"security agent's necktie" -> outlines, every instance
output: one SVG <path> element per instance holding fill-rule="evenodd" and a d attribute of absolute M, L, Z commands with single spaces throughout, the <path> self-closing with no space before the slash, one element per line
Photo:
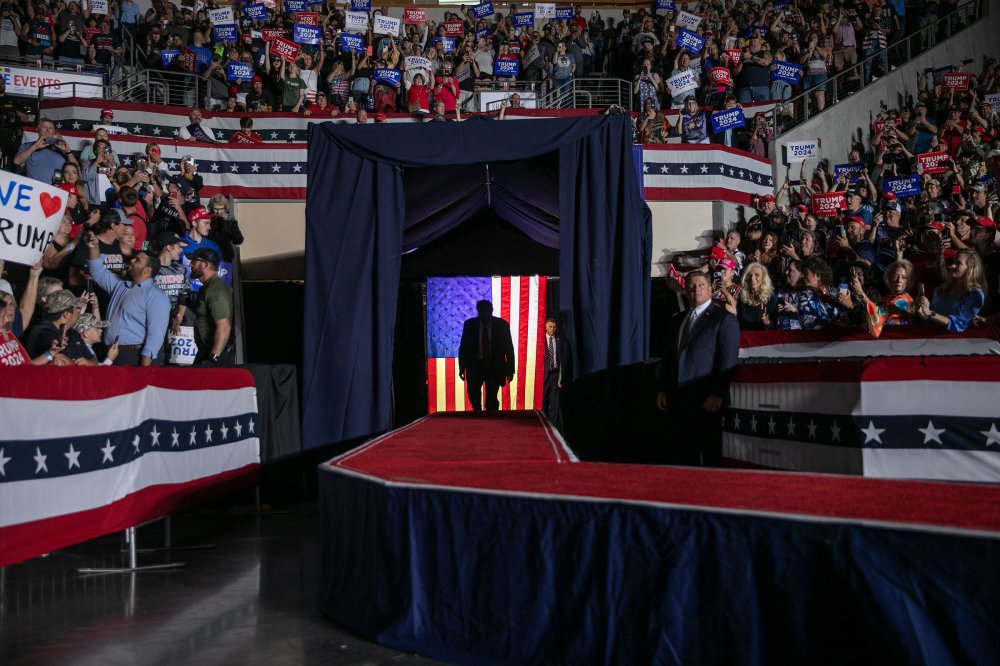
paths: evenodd
<path fill-rule="evenodd" d="M 555 369 L 557 365 L 556 355 L 555 336 L 547 336 L 546 357 L 546 367 L 550 369 Z"/>
<path fill-rule="evenodd" d="M 696 310 L 692 309 L 689 315 L 682 326 L 678 339 L 678 351 L 684 348 L 691 330 L 697 317 Z"/>

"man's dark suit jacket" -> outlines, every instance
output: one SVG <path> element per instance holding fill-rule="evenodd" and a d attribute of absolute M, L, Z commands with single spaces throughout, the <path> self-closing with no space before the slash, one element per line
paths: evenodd
<path fill-rule="evenodd" d="M 480 320 L 477 316 L 465 321 L 459 348 L 459 372 L 471 370 L 486 380 L 503 385 L 505 378 L 512 376 L 515 371 L 515 356 L 509 324 L 503 319 L 491 316 L 489 322 L 491 329 L 491 355 L 488 367 L 481 369 L 479 355 Z"/>
<path fill-rule="evenodd" d="M 683 405 L 700 407 L 708 396 L 717 395 L 728 405 L 730 383 L 738 361 L 739 341 L 740 334 L 738 323 L 735 317 L 713 303 L 696 319 L 692 330 L 688 333 L 684 347 L 678 350 L 678 339 L 682 326 L 690 314 L 690 310 L 675 314 L 668 329 L 668 338 L 665 353 L 660 365 L 659 390 L 667 393 L 668 405 L 678 406 Z"/>

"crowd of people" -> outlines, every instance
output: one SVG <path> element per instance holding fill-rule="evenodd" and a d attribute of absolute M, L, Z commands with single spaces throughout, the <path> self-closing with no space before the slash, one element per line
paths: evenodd
<path fill-rule="evenodd" d="M 182 327 L 191 327 L 198 352 L 193 362 L 199 365 L 226 365 L 233 362 L 235 345 L 233 297 L 224 275 L 244 238 L 237 222 L 230 214 L 230 199 L 220 194 L 202 203 L 203 180 L 192 157 L 181 158 L 178 173 L 170 173 L 162 159 L 159 144 L 148 142 L 143 153 L 130 156 L 127 165 L 114 151 L 105 129 L 96 129 L 94 141 L 77 154 L 70 150 L 50 119 L 37 120 L 38 140 L 21 143 L 12 161 L 30 178 L 56 185 L 67 193 L 67 208 L 61 224 L 39 263 L 29 269 L 10 264 L 0 290 L 4 292 L 3 315 L 0 319 L 0 364 L 96 365 L 98 361 L 120 365 L 146 365 L 170 362 L 169 337 L 182 334 Z M 111 118 L 111 110 L 101 111 L 102 122 Z M 11 281 L 20 287 L 18 301 Z"/>
<path fill-rule="evenodd" d="M 967 91 L 946 90 L 935 71 L 922 74 L 910 100 L 900 108 L 883 107 L 875 117 L 868 145 L 857 145 L 839 166 L 825 159 L 801 162 L 798 180 L 786 180 L 774 194 L 758 198 L 753 211 L 716 242 L 699 271 L 710 274 L 715 302 L 736 316 L 743 330 L 780 329 L 817 329 L 836 326 L 861 327 L 878 336 L 885 327 L 927 322 L 958 333 L 975 324 L 1000 321 L 1000 253 L 997 248 L 997 158 L 1000 154 L 1000 113 L 987 98 L 1000 84 L 996 62 L 988 59 L 979 75 L 971 74 Z M 682 280 L 675 268 L 674 289 L 682 290 Z"/>
<path fill-rule="evenodd" d="M 956 2 L 755 2 L 732 0 L 679 4 L 677 10 L 628 10 L 611 19 L 573 6 L 573 16 L 521 24 L 516 7 L 478 18 L 471 7 L 445 14 L 443 21 L 402 21 L 396 35 L 375 29 L 385 9 L 366 12 L 366 27 L 350 30 L 348 11 L 331 4 L 308 5 L 320 35 L 317 44 L 297 44 L 295 54 L 274 52 L 273 45 L 293 35 L 303 16 L 280 4 L 251 19 L 234 6 L 234 31 L 220 31 L 208 19 L 216 3 L 140 13 L 133 0 L 109 3 L 109 15 L 92 15 L 89 2 L 0 4 L 0 49 L 63 63 L 99 62 L 104 43 L 113 56 L 127 32 L 150 69 L 183 70 L 208 82 L 205 108 L 246 114 L 230 141 L 258 143 L 253 114 L 280 111 L 316 116 L 354 115 L 357 122 L 384 121 L 386 112 L 426 112 L 432 120 L 458 119 L 478 88 L 500 79 L 560 85 L 577 76 L 609 76 L 630 80 L 641 110 L 636 117 L 637 139 L 652 144 L 676 136 L 692 144 L 714 141 L 764 155 L 773 135 L 765 114 L 757 114 L 741 129 L 712 134 L 709 112 L 750 102 L 789 99 L 796 89 L 814 89 L 814 105 L 823 109 L 825 77 L 846 71 L 867 82 L 888 72 L 894 54 L 884 46 L 955 11 Z M 836 171 L 829 162 L 803 162 L 799 181 L 787 181 L 715 245 L 701 270 L 711 277 L 714 301 L 737 316 L 743 328 L 815 329 L 835 325 L 864 326 L 877 335 L 883 327 L 927 319 L 955 332 L 1000 313 L 1000 257 L 995 248 L 996 177 L 986 165 L 1000 138 L 998 113 L 985 98 L 1000 86 L 996 65 L 990 60 L 964 91 L 944 90 L 939 70 L 925 72 L 911 104 L 879 110 L 869 145 L 859 145 L 846 159 L 855 169 Z M 167 337 L 193 325 L 201 364 L 229 363 L 233 352 L 233 305 L 221 275 L 243 237 L 221 194 L 202 205 L 203 182 L 193 159 L 183 158 L 176 173 L 168 173 L 155 140 L 127 161 L 117 155 L 105 128 L 78 154 L 71 151 L 50 119 L 37 119 L 38 140 L 1 147 L 6 163 L 35 179 L 56 184 L 70 195 L 64 222 L 39 265 L 11 274 L 3 287 L 2 350 L 23 339 L 21 351 L 3 355 L 4 362 L 149 364 L 165 362 Z M 221 142 L 195 104 L 179 140 Z M 821 216 L 814 200 L 836 191 L 844 194 L 843 210 Z M 777 61 L 798 64 L 805 76 L 796 84 L 774 76 Z M 886 184 L 908 174 L 917 174 L 916 189 L 896 196 Z M 696 87 L 677 93 L 666 81 L 690 70 Z M 949 159 L 921 172 L 919 154 L 947 151 Z M 678 46 L 677 35 L 683 28 L 703 41 L 698 52 Z M 24 112 L 10 104 L 10 123 L 24 122 Z M 113 111 L 102 110 L 99 125 L 113 125 Z M 675 125 L 666 120 L 665 109 L 679 110 Z M 516 59 L 516 74 L 496 62 Z M 516 92 L 501 109 L 522 104 Z M 239 78 L 231 80 L 232 63 L 241 63 Z M 887 60 L 859 65 L 873 53 Z"/>
<path fill-rule="evenodd" d="M 689 69 L 696 74 L 698 103 L 720 109 L 730 93 L 740 102 L 790 99 L 794 89 L 813 89 L 816 108 L 825 107 L 827 78 L 844 71 L 854 72 L 848 79 L 869 81 L 888 72 L 895 54 L 885 47 L 955 11 L 959 0 L 845 0 L 834 2 L 755 2 L 748 0 L 708 0 L 672 3 L 675 9 L 624 9 L 619 16 L 604 17 L 597 8 L 588 12 L 579 4 L 560 10 L 559 18 L 525 17 L 534 8 L 498 5 L 486 16 L 472 3 L 432 21 L 426 12 L 411 18 L 398 8 L 366 9 L 371 3 L 277 3 L 250 11 L 234 4 L 230 19 L 212 12 L 223 7 L 212 0 L 178 7 L 170 4 L 141 13 L 134 0 L 110 0 L 108 14 L 93 14 L 87 2 L 4 2 L 0 31 L 0 48 L 9 54 L 68 64 L 108 65 L 121 57 L 124 42 L 135 46 L 136 62 L 145 67 L 204 79 L 204 98 L 185 101 L 212 110 L 239 112 L 298 112 L 327 115 L 356 112 L 358 108 L 379 112 L 430 111 L 429 100 L 442 99 L 449 114 L 457 105 L 475 111 L 474 91 L 495 81 L 543 83 L 557 87 L 577 77 L 613 77 L 633 82 L 637 109 L 651 101 L 653 109 L 683 107 L 687 95 L 669 89 L 668 79 Z M 800 81 L 774 75 L 776 61 L 800 66 Z M 379 17 L 400 18 L 397 30 L 379 28 Z M 688 29 L 697 39 L 679 44 L 678 33 Z M 879 56 L 863 67 L 857 64 L 870 56 Z M 292 48 L 275 49 L 278 39 Z M 513 69 L 501 62 L 517 61 Z"/>

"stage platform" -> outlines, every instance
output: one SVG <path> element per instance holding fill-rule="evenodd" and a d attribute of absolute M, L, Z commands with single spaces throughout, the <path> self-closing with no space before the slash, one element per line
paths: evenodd
<path fill-rule="evenodd" d="M 499 414 L 436 414 L 376 439 L 319 467 L 323 549 L 322 610 L 337 622 L 378 643 L 456 663 L 564 663 L 568 664 L 841 662 L 862 657 L 896 663 L 989 663 L 996 657 L 1000 634 L 994 619 L 1000 611 L 1000 488 L 992 485 L 930 483 L 749 470 L 709 470 L 579 462 L 544 417 L 534 411 Z"/>

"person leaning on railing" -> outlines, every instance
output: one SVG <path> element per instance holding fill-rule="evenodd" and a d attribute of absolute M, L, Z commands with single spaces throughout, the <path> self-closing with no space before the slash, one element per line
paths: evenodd
<path fill-rule="evenodd" d="M 938 287 L 930 301 L 925 294 L 918 298 L 917 313 L 921 319 L 943 326 L 950 332 L 964 332 L 984 306 L 986 287 L 982 260 L 974 251 L 966 249 L 957 252 L 950 264 L 946 266 L 947 272 L 944 284 Z M 944 264 L 944 256 L 942 252 L 940 261 Z"/>

